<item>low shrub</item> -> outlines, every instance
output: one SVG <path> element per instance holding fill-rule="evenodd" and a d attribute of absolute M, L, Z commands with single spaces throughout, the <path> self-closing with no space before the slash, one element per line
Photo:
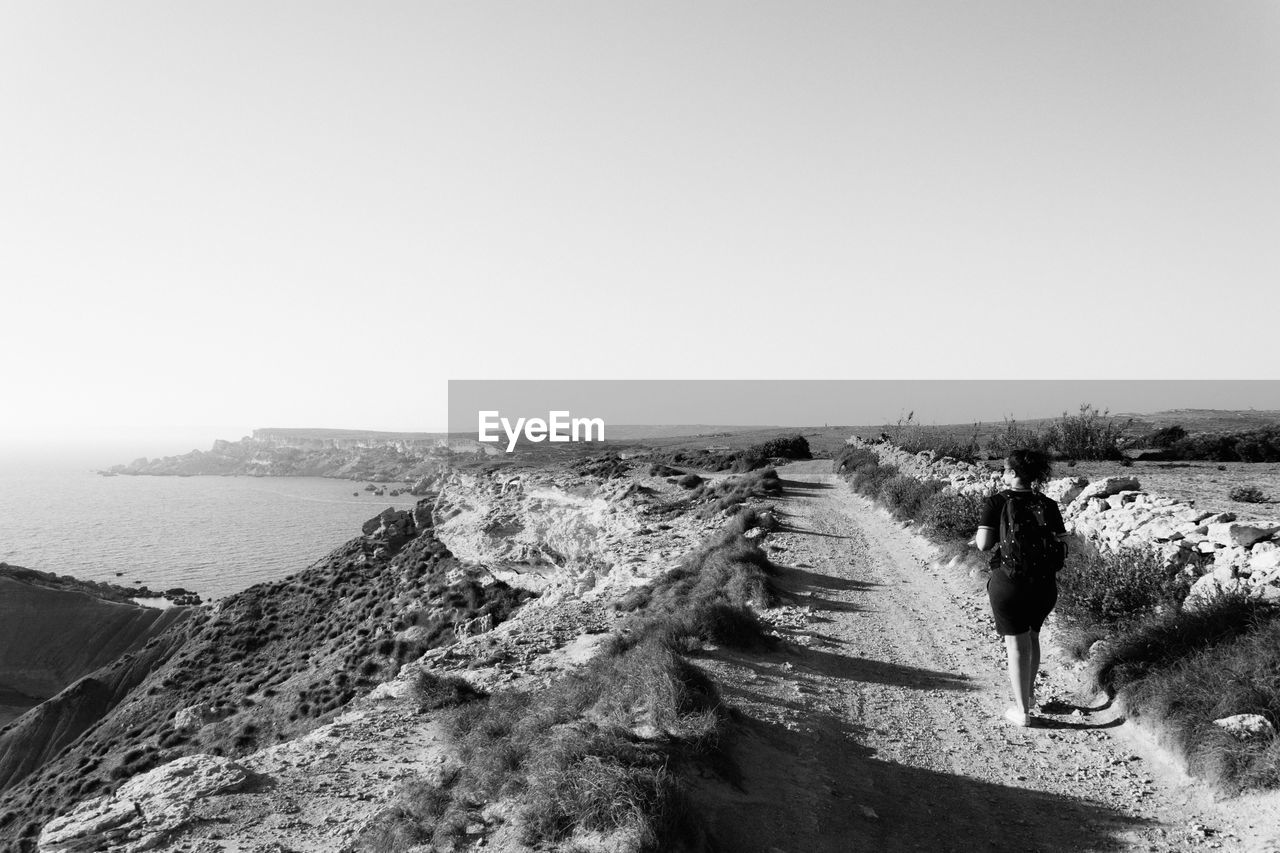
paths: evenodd
<path fill-rule="evenodd" d="M 485 696 L 484 691 L 479 690 L 464 679 L 454 675 L 441 675 L 423 668 L 415 678 L 410 689 L 412 698 L 416 700 L 421 710 L 432 710 L 459 705 Z"/>
<path fill-rule="evenodd" d="M 772 646 L 773 642 L 765 633 L 764 627 L 754 611 L 745 605 L 731 604 L 726 601 L 708 601 L 674 615 L 663 625 L 663 637 L 682 653 L 696 651 L 704 641 L 732 648 L 747 649 Z M 763 595 L 763 591 L 757 591 L 755 595 Z"/>
<path fill-rule="evenodd" d="M 895 517 L 901 520 L 905 520 L 918 518 L 927 503 L 947 486 L 944 482 L 932 480 L 926 481 L 905 475 L 898 474 L 888 479 L 880 486 L 879 493 L 880 499 Z"/>
<path fill-rule="evenodd" d="M 874 467 L 879 467 L 879 457 L 873 450 L 852 446 L 846 446 L 836 457 L 833 462 L 833 467 L 837 474 L 848 477 L 860 468 L 869 466 Z"/>
<path fill-rule="evenodd" d="M 1154 551 L 1134 547 L 1116 552 L 1073 551 L 1058 576 L 1059 595 L 1057 609 L 1066 615 L 1094 622 L 1110 624 L 1152 612 L 1160 607 L 1174 607 L 1184 598 L 1189 587 L 1189 579 L 1165 565 L 1161 556 Z"/>
<path fill-rule="evenodd" d="M 358 850 L 402 851 L 427 841 L 450 849 L 472 823 L 484 824 L 483 804 L 506 800 L 524 843 L 533 846 L 556 845 L 579 831 L 604 834 L 624 832 L 644 850 L 695 848 L 701 834 L 685 799 L 676 771 L 681 761 L 716 748 L 724 715 L 716 689 L 705 675 L 655 635 L 618 655 L 597 657 L 583 668 L 536 692 L 502 694 L 452 709 L 444 720 L 446 733 L 457 747 L 458 768 L 434 784 L 420 781 L 402 790 L 398 803 L 378 816 L 360 838 Z"/>
<path fill-rule="evenodd" d="M 964 436 L 958 435 L 954 430 L 935 426 L 926 426 L 914 421 L 914 411 L 888 429 L 884 435 L 896 446 L 909 453 L 929 452 L 934 458 L 948 457 L 967 462 L 976 462 L 981 450 L 978 438 L 978 425 L 974 424 L 971 434 Z"/>
<path fill-rule="evenodd" d="M 1252 503 L 1266 503 L 1268 499 L 1261 489 L 1253 485 L 1243 485 L 1231 489 L 1228 494 L 1228 499 L 1234 501 Z"/>
<path fill-rule="evenodd" d="M 1190 771 L 1228 791 L 1280 788 L 1280 738 L 1239 740 L 1213 724 L 1213 720 L 1244 713 L 1260 714 L 1274 725 L 1280 724 L 1280 665 L 1275 650 L 1280 647 L 1280 612 L 1258 600 L 1236 595 L 1224 595 L 1193 611 L 1172 612 L 1149 619 L 1120 635 L 1100 656 L 1095 671 L 1096 684 L 1112 693 L 1120 693 L 1131 713 L 1158 719 L 1172 746 L 1183 754 Z"/>
<path fill-rule="evenodd" d="M 1057 426 L 1052 425 L 1040 430 L 1022 427 L 1013 419 L 1005 418 L 1004 429 L 989 436 L 983 447 L 984 454 L 989 458 L 1003 458 L 1015 449 L 1032 449 L 1047 453 L 1057 441 Z"/>
<path fill-rule="evenodd" d="M 853 473 L 849 480 L 855 490 L 874 499 L 880 499 L 881 490 L 887 482 L 898 476 L 899 472 L 895 466 L 878 465 L 876 466 L 860 466 Z"/>
<path fill-rule="evenodd" d="M 703 484 L 704 478 L 696 474 L 688 473 L 682 476 L 677 480 L 677 484 L 681 487 L 687 489 L 692 489 Z"/>
<path fill-rule="evenodd" d="M 868 449 L 848 447 L 835 459 L 835 471 L 847 479 L 856 491 L 882 503 L 900 520 L 913 519 L 920 523 L 922 532 L 939 544 L 948 545 L 958 541 L 967 541 L 977 529 L 985 499 L 981 496 L 961 494 L 951 489 L 943 481 L 923 481 L 901 474 L 895 466 L 880 464 L 878 455 Z"/>
<path fill-rule="evenodd" d="M 781 437 L 756 445 L 751 448 L 757 455 L 769 458 L 782 458 L 796 460 L 807 460 L 813 458 L 809 444 L 803 435 L 797 434 L 788 437 Z"/>
<path fill-rule="evenodd" d="M 919 516 L 921 524 L 926 533 L 936 540 L 966 540 L 974 534 L 980 522 L 985 499 L 979 495 L 964 494 L 948 489 L 937 491 L 924 505 Z"/>
<path fill-rule="evenodd" d="M 1151 458 L 1175 461 L 1201 460 L 1223 462 L 1280 462 L 1280 426 L 1270 426 L 1254 430 L 1224 433 L 1212 433 L 1189 435 L 1173 440 Z"/>
<path fill-rule="evenodd" d="M 1081 460 L 1104 460 L 1115 461 L 1123 459 L 1124 455 L 1118 446 L 1123 434 L 1123 426 L 1110 417 L 1107 411 L 1099 411 L 1089 404 L 1081 404 L 1078 415 L 1069 415 L 1064 412 L 1056 426 L 1055 445 L 1061 456 Z"/>
<path fill-rule="evenodd" d="M 689 496 L 695 500 L 711 499 L 699 512 L 706 519 L 740 506 L 751 498 L 762 498 L 780 495 L 783 491 L 782 482 L 773 468 L 768 468 L 703 484 Z"/>
<path fill-rule="evenodd" d="M 778 571 L 761 548 L 742 534 L 755 526 L 768 530 L 777 525 L 773 514 L 744 510 L 713 540 L 654 582 L 631 592 L 614 604 L 616 608 L 636 613 L 626 632 L 611 639 L 611 651 L 617 654 L 657 634 L 684 650 L 691 650 L 698 641 L 708 641 L 741 649 L 771 645 L 762 625 L 750 609 L 776 606 L 780 597 L 771 576 Z"/>

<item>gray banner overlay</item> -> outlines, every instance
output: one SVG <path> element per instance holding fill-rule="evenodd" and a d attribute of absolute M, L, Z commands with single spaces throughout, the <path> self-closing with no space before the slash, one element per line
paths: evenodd
<path fill-rule="evenodd" d="M 523 440 L 531 434 L 549 442 L 553 433 L 567 441 L 598 438 L 598 421 L 603 423 L 605 439 L 631 437 L 637 430 L 622 428 L 649 425 L 817 426 L 891 424 L 911 413 L 918 424 L 950 424 L 1055 417 L 1087 403 L 1115 414 L 1144 413 L 1177 409 L 1237 409 L 1280 410 L 1280 380 L 449 380 L 448 432 L 459 438 L 479 440 L 481 413 L 487 413 L 489 445 L 505 450 L 514 431 Z"/>

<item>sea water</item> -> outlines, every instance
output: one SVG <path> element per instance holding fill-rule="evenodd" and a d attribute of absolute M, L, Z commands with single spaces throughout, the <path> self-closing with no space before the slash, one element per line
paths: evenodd
<path fill-rule="evenodd" d="M 388 507 L 409 508 L 419 499 L 409 494 L 377 497 L 364 489 L 366 482 L 309 477 L 133 476 L 101 476 L 86 468 L 52 464 L 0 465 L 0 561 L 32 569 L 127 586 L 144 585 L 158 591 L 179 586 L 197 592 L 207 601 L 301 571 L 359 533 L 362 523 Z"/>

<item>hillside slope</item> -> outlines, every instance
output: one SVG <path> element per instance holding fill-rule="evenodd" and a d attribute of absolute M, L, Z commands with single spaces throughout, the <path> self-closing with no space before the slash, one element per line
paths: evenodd
<path fill-rule="evenodd" d="M 8 788 L 0 788 L 0 849 L 30 849 L 41 824 L 79 799 L 117 787 L 120 781 L 173 758 L 192 753 L 236 755 L 306 733 L 429 648 L 453 641 L 469 619 L 497 625 L 528 596 L 497 582 L 482 584 L 476 570 L 460 564 L 430 532 L 430 506 L 420 506 L 418 513 L 388 510 L 365 525 L 366 532 L 301 573 L 281 581 L 255 586 L 172 624 L 147 645 L 68 687 L 53 701 L 30 712 L 6 732 L 0 748 Z"/>
<path fill-rule="evenodd" d="M 185 608 L 163 610 L 104 600 L 85 592 L 39 586 L 0 574 L 0 692 L 5 689 L 40 699 L 51 697 L 76 679 L 119 658 L 185 618 Z"/>

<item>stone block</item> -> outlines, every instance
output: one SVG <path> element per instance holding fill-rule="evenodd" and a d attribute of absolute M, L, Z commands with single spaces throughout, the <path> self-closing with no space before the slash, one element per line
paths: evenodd
<path fill-rule="evenodd" d="M 1280 529 L 1280 524 L 1273 524 L 1269 522 L 1246 523 L 1234 522 L 1226 522 L 1212 523 L 1208 525 L 1207 534 L 1211 540 L 1220 544 L 1248 547 L 1258 542 L 1268 539 Z"/>

